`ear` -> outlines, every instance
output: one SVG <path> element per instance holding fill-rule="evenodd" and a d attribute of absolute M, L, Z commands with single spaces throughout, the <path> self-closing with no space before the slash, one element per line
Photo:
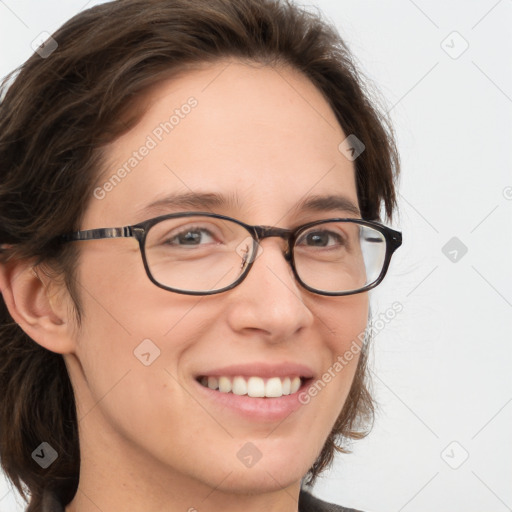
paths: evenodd
<path fill-rule="evenodd" d="M 71 306 L 72 302 L 69 293 L 64 285 L 43 272 L 41 268 L 35 267 L 32 261 L 10 259 L 6 262 L 0 264 L 0 290 L 7 308 L 14 321 L 24 330 L 26 334 L 36 342 L 51 351 L 62 354 L 74 352 L 74 339 L 73 335 L 74 319 Z"/>

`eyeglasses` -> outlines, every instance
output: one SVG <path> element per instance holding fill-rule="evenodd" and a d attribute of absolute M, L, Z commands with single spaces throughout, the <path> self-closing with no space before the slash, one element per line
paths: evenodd
<path fill-rule="evenodd" d="M 341 296 L 355 294 L 372 289 L 382 281 L 387 272 L 392 255 L 402 243 L 402 234 L 375 221 L 347 218 L 333 218 L 311 222 L 300 226 L 293 230 L 266 226 L 252 226 L 235 219 L 219 214 L 199 212 L 186 212 L 164 215 L 130 226 L 85 230 L 60 236 L 60 241 L 64 242 L 111 238 L 135 237 L 138 241 L 144 266 L 149 279 L 157 286 L 173 292 L 192 295 L 209 295 L 224 292 L 237 286 L 246 278 L 255 261 L 262 251 L 259 242 L 268 237 L 281 237 L 288 243 L 284 254 L 301 286 L 314 293 L 329 296 Z"/>

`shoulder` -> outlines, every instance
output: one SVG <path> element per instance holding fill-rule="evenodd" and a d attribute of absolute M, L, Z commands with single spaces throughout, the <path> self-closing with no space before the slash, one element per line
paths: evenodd
<path fill-rule="evenodd" d="M 305 490 L 301 490 L 299 497 L 299 512 L 362 512 L 357 510 L 353 509 L 346 508 L 339 505 L 329 503 L 321 500 L 315 497 L 311 494 Z"/>

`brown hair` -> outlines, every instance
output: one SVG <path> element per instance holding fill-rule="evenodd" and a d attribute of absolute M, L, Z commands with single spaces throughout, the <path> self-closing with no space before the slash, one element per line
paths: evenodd
<path fill-rule="evenodd" d="M 103 168 L 102 146 L 133 127 L 143 113 L 128 109 L 152 85 L 194 65 L 231 57 L 271 65 L 288 65 L 302 72 L 324 94 L 346 135 L 355 134 L 367 147 L 355 161 L 357 192 L 363 218 L 380 220 L 381 205 L 389 221 L 396 206 L 395 184 L 399 171 L 399 158 L 389 120 L 373 105 L 377 103 L 340 36 L 322 17 L 282 0 L 120 0 L 101 4 L 76 15 L 52 35 L 59 47 L 45 59 L 36 53 L 3 80 L 0 95 L 0 258 L 28 258 L 47 263 L 64 279 L 76 304 L 77 319 L 81 319 L 79 297 L 72 281 L 77 258 L 74 244 L 56 245 L 52 241 L 57 235 L 79 229 L 81 219 L 91 197 L 95 178 Z M 4 302 L 0 297 L 0 452 L 2 468 L 26 500 L 22 481 L 32 495 L 27 511 L 39 510 L 43 489 L 52 489 L 66 505 L 72 499 L 78 487 L 80 460 L 79 439 L 73 390 L 62 355 L 46 350 L 28 337 L 11 318 Z M 368 346 L 365 342 L 349 397 L 317 460 L 306 475 L 310 484 L 332 461 L 335 451 L 347 452 L 347 441 L 365 436 L 373 424 L 374 406 L 367 377 Z M 31 453 L 44 440 L 60 454 L 49 468 L 43 470 L 31 459 Z"/>

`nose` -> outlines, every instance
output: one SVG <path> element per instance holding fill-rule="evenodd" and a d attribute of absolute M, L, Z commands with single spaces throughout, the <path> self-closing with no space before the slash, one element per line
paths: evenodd
<path fill-rule="evenodd" d="M 307 305 L 308 299 L 312 294 L 302 288 L 296 280 L 289 262 L 285 258 L 284 253 L 286 245 L 286 241 L 278 238 L 266 238 L 260 242 L 259 254 L 253 264 L 247 276 L 242 283 L 229 292 L 231 301 L 228 318 L 231 328 L 238 332 L 258 332 L 263 333 L 268 342 L 279 342 L 291 337 L 300 331 L 312 325 L 314 321 L 314 315 Z"/>

